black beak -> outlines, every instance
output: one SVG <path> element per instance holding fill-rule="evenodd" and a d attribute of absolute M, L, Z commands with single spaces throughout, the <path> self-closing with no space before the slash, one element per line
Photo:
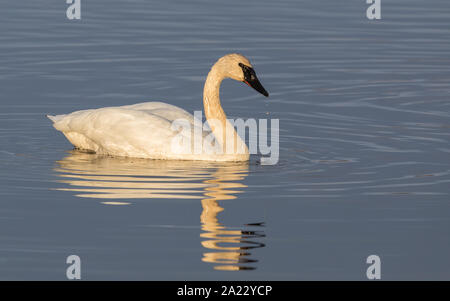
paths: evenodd
<path fill-rule="evenodd" d="M 269 94 L 264 88 L 258 79 L 254 70 L 254 69 L 239 62 L 239 66 L 243 69 L 244 77 L 244 81 L 242 81 L 263 95 L 267 97 L 269 96 Z"/>

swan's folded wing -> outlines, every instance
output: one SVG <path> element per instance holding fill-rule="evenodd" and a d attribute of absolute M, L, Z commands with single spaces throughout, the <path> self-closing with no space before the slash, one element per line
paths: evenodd
<path fill-rule="evenodd" d="M 106 153 L 114 155 L 147 156 L 148 152 L 157 153 L 165 153 L 170 145 L 171 140 L 178 132 L 171 129 L 171 121 L 160 116 L 143 111 L 127 109 L 117 107 L 115 108 L 106 108 L 91 110 L 78 111 L 67 115 L 58 121 L 54 123 L 54 127 L 65 134 L 76 133 L 76 137 L 82 135 L 96 145 L 94 151 L 101 153 Z M 76 142 L 69 139 L 76 146 Z"/>

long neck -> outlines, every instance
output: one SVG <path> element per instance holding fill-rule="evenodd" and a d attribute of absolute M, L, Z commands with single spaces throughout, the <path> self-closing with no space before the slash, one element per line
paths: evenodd
<path fill-rule="evenodd" d="M 227 121 L 225 113 L 221 105 L 219 94 L 221 83 L 225 77 L 221 72 L 217 65 L 214 65 L 208 75 L 205 83 L 203 95 L 203 101 L 206 119 L 217 141 L 222 148 L 223 153 L 234 153 L 248 153 L 248 149 L 244 142 L 235 131 L 234 126 Z"/>
<path fill-rule="evenodd" d="M 226 115 L 221 105 L 219 94 L 220 86 L 224 78 L 224 77 L 217 69 L 215 64 L 211 70 L 208 75 L 204 87 L 203 96 L 203 100 L 205 115 L 208 121 L 217 120 L 223 123 L 226 121 Z"/>

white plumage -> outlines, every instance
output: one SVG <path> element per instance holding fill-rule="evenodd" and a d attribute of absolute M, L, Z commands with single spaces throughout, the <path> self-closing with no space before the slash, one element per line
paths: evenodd
<path fill-rule="evenodd" d="M 46 116 L 54 122 L 55 129 L 62 132 L 73 145 L 78 148 L 93 151 L 97 153 L 118 156 L 158 159 L 229 161 L 246 161 L 249 157 L 248 150 L 245 144 L 228 122 L 220 104 L 219 89 L 221 81 L 228 77 L 245 82 L 245 77 L 239 63 L 252 67 L 246 58 L 237 54 L 231 54 L 223 57 L 213 66 L 207 78 L 204 89 L 204 104 L 206 116 L 209 122 L 214 119 L 223 123 L 228 131 L 233 134 L 225 140 L 218 130 L 212 126 L 212 132 L 203 130 L 202 121 L 194 122 L 194 116 L 180 108 L 163 102 L 148 102 L 132 105 L 77 111 L 66 115 Z M 183 133 L 173 125 L 173 121 L 181 119 L 188 123 L 191 129 L 188 133 Z M 225 147 L 226 143 L 234 143 L 238 146 L 233 153 L 217 152 L 217 144 Z M 205 137 L 211 134 L 215 135 L 216 144 L 203 143 Z M 196 142 L 203 146 L 201 153 L 193 153 L 193 146 Z M 197 137 L 194 133 L 195 126 L 200 133 Z M 181 137 L 182 141 L 174 140 L 175 137 Z"/>

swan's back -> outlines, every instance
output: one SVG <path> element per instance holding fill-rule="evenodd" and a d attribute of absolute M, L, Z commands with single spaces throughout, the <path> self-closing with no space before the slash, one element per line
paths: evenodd
<path fill-rule="evenodd" d="M 161 102 L 149 102 L 132 105 L 77 111 L 67 115 L 47 116 L 54 122 L 53 126 L 64 134 L 71 143 L 77 148 L 89 150 L 102 154 L 159 159 L 176 159 L 183 156 L 174 154 L 172 142 L 175 135 L 181 134 L 176 129 L 172 129 L 172 121 L 179 119 L 187 120 L 193 127 L 194 123 L 193 116 L 181 108 Z M 190 149 L 179 149 L 174 153 L 189 153 Z"/>

